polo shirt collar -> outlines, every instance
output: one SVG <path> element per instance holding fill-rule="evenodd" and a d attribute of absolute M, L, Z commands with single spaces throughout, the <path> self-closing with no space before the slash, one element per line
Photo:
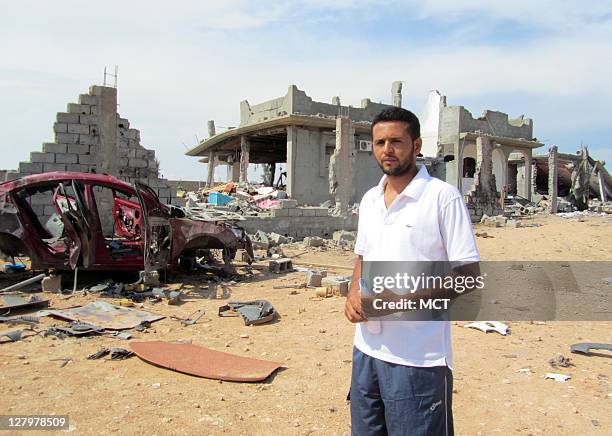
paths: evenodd
<path fill-rule="evenodd" d="M 418 200 L 424 190 L 426 185 L 431 178 L 425 166 L 426 165 L 419 165 L 419 170 L 414 177 L 399 195 L 401 195 L 412 198 Z M 378 194 L 382 196 L 384 193 L 384 189 L 387 182 L 387 175 L 383 175 L 383 176 L 378 184 Z"/>

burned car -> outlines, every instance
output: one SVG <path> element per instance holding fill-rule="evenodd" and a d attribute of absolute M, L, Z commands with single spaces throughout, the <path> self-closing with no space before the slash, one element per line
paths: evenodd
<path fill-rule="evenodd" d="M 243 229 L 228 221 L 203 219 L 193 216 L 183 209 L 161 203 L 155 192 L 146 185 L 138 183 L 133 186 L 112 176 L 90 173 L 53 172 L 28 176 L 0 184 L 0 251 L 9 256 L 26 255 L 30 257 L 33 269 L 71 270 L 76 267 L 87 270 L 135 270 L 172 269 L 182 266 L 188 268 L 194 267 L 199 259 L 209 256 L 212 250 L 219 250 L 225 264 L 229 266 L 239 248 L 246 250 L 249 259 L 253 258 L 251 242 Z"/>

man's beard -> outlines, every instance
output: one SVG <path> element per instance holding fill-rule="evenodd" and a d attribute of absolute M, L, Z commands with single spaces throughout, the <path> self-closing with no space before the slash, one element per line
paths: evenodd
<path fill-rule="evenodd" d="M 409 160 L 405 161 L 407 162 L 401 163 L 396 167 L 389 169 L 385 169 L 383 165 L 379 162 L 379 166 L 385 175 L 390 176 L 399 176 L 405 174 L 411 170 L 412 166 L 412 162 Z"/>

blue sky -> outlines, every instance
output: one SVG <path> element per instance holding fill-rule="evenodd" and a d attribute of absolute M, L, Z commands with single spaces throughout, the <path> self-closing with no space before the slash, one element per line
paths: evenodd
<path fill-rule="evenodd" d="M 374 2 L 366 0 L 306 1 L 234 1 L 121 2 L 109 0 L 94 6 L 72 0 L 1 2 L 3 11 L 0 17 L 0 168 L 13 168 L 52 138 L 53 118 L 90 85 L 101 83 L 104 66 L 119 65 L 119 112 L 141 131 L 142 144 L 157 151 L 164 177 L 189 180 L 205 178 L 206 166 L 184 155 L 185 147 L 206 136 L 206 120 L 215 119 L 218 126 L 235 126 L 239 120 L 239 103 L 243 98 L 255 103 L 285 94 L 288 84 L 295 84 L 316 100 L 327 101 L 339 94 L 344 104 L 358 105 L 362 97 L 389 103 L 391 81 L 404 80 L 404 107 L 419 112 L 430 89 L 437 89 L 447 96 L 448 104 L 463 105 L 477 117 L 485 109 L 502 110 L 512 117 L 523 114 L 534 119 L 535 136 L 565 152 L 573 152 L 581 143 L 589 145 L 592 157 L 612 163 L 612 1 L 531 1 L 495 2 L 480 0 L 465 2 L 447 0 Z"/>

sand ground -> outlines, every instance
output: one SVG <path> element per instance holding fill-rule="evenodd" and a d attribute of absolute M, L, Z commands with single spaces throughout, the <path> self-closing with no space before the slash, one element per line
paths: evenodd
<path fill-rule="evenodd" d="M 240 355 L 283 362 L 288 366 L 264 383 L 232 383 L 192 377 L 153 366 L 135 357 L 124 361 L 89 360 L 85 357 L 103 345 L 128 347 L 126 341 L 108 337 L 58 339 L 39 336 L 16 343 L 0 344 L 0 414 L 70 414 L 70 430 L 78 434 L 136 433 L 141 434 L 350 434 L 349 413 L 346 397 L 350 376 L 353 327 L 343 316 L 344 298 L 317 299 L 312 290 L 272 289 L 278 284 L 297 284 L 303 281 L 303 273 L 274 275 L 258 270 L 252 278 L 231 286 L 231 299 L 270 299 L 281 315 L 279 322 L 247 328 L 239 318 L 218 318 L 215 311 L 226 300 L 205 298 L 197 276 L 183 277 L 188 293 L 187 302 L 179 306 L 145 303 L 145 309 L 167 316 L 144 333 L 134 332 L 134 340 L 182 340 Z M 510 322 L 511 334 L 506 336 L 463 328 L 458 321 L 452 325 L 455 369 L 454 417 L 457 435 L 611 434 L 612 422 L 612 359 L 569 354 L 569 346 L 576 342 L 612 342 L 611 322 Z M 475 227 L 476 232 L 485 231 L 494 238 L 477 238 L 484 260 L 612 260 L 612 217 L 592 217 L 577 219 L 541 216 L 529 220 L 542 226 L 515 229 Z M 298 258 L 300 262 L 351 267 L 353 255 L 349 252 L 312 250 Z M 94 295 L 66 298 L 49 293 L 55 308 L 69 307 L 96 300 Z M 168 316 L 186 316 L 203 307 L 208 314 L 195 325 L 185 327 Z M 554 370 L 547 361 L 558 353 L 570 357 L 576 366 Z M 546 372 L 562 372 L 573 377 L 564 383 L 543 379 Z M 350 269 L 328 268 L 329 273 L 350 274 Z M 57 359 L 67 357 L 73 360 L 63 368 Z M 62 323 L 57 320 L 45 319 L 44 326 Z M 287 255 L 304 250 L 288 248 Z M 531 373 L 517 372 L 523 368 L 531 368 Z"/>

